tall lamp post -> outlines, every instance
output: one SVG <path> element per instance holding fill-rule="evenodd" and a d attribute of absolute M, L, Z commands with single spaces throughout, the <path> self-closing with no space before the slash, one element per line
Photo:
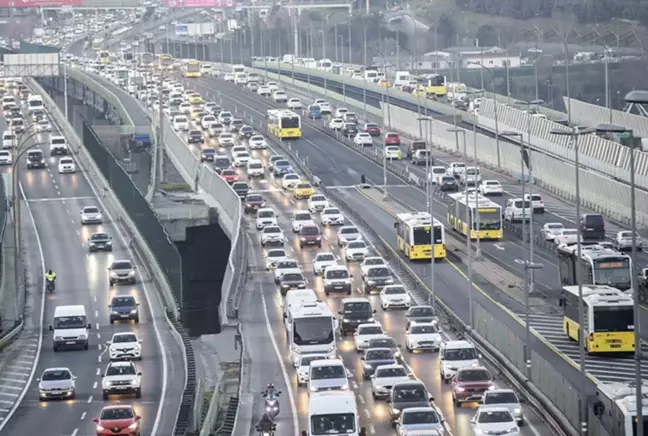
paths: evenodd
<path fill-rule="evenodd" d="M 501 168 L 501 157 L 499 137 L 500 137 L 499 128 L 497 106 L 497 102 L 495 88 L 495 77 L 493 72 L 490 68 L 485 66 L 478 62 L 467 62 L 471 65 L 476 65 L 488 72 L 491 78 L 492 90 L 492 97 L 494 108 L 495 135 L 496 142 L 497 158 L 497 164 L 498 168 Z"/>
<path fill-rule="evenodd" d="M 384 150 L 383 151 L 383 199 L 388 199 L 387 182 L 387 165 L 386 154 Z M 387 111 L 387 124 L 388 128 L 391 128 L 391 113 L 390 100 L 389 87 L 385 88 Z M 378 50 L 374 51 L 381 57 L 383 61 L 383 65 L 386 65 L 386 58 L 382 52 Z"/>
<path fill-rule="evenodd" d="M 427 152 L 426 163 L 426 199 L 427 211 L 431 218 L 431 229 L 430 233 L 431 243 L 430 279 L 429 287 L 431 292 L 430 301 L 432 307 L 435 307 L 435 255 L 434 251 L 435 235 L 434 202 L 432 196 L 432 189 L 430 169 L 431 149 L 432 134 L 430 134 L 428 140 L 426 143 Z M 418 117 L 419 126 L 425 123 L 432 129 L 433 127 L 433 118 L 429 117 Z"/>
<path fill-rule="evenodd" d="M 574 150 L 575 181 L 576 199 L 576 216 L 580 218 L 581 214 L 580 181 L 579 155 L 578 142 L 579 136 L 587 134 L 594 133 L 594 129 L 580 129 L 576 126 L 572 126 L 570 130 L 563 129 L 552 130 L 550 134 L 562 136 L 569 136 L 573 142 Z M 579 367 L 582 374 L 580 390 L 580 400 L 579 415 L 581 424 L 580 433 L 587 436 L 587 406 L 586 377 L 586 368 L 584 343 L 584 331 L 581 327 L 579 330 Z M 580 262 L 576 262 L 576 274 L 578 287 L 579 301 L 582 302 L 583 295 L 582 270 Z M 577 234 L 577 258 L 580 259 L 582 252 L 582 236 L 580 230 Z M 584 325 L 584 315 L 583 304 L 578 304 L 579 312 L 578 314 L 580 327 Z"/>

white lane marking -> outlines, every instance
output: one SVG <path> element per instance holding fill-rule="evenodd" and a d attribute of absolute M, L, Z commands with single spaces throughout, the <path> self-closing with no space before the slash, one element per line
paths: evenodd
<path fill-rule="evenodd" d="M 505 247 L 504 247 L 499 244 L 493 244 L 494 247 L 500 250 L 505 250 Z"/>
<path fill-rule="evenodd" d="M 96 370 L 96 374 L 98 377 L 101 373 L 101 370 L 102 369 L 98 368 Z"/>
<path fill-rule="evenodd" d="M 285 384 L 287 388 L 290 405 L 293 412 L 292 416 L 293 418 L 293 435 L 299 435 L 299 426 L 297 416 L 297 409 L 293 392 L 291 381 L 281 353 L 278 345 L 274 336 L 274 332 L 269 318 L 268 309 L 264 293 L 261 291 L 261 300 L 263 308 L 266 328 L 279 364 L 280 365 Z"/>
<path fill-rule="evenodd" d="M 7 375 L 11 375 L 17 377 L 28 377 L 28 373 L 23 373 L 12 371 L 3 371 L 3 374 Z"/>
<path fill-rule="evenodd" d="M 14 401 L 4 400 L 0 400 L 0 404 L 5 404 L 14 405 L 15 408 L 16 402 Z M 7 420 L 10 416 L 11 414 L 4 418 Z"/>
<path fill-rule="evenodd" d="M 3 384 L 4 385 L 0 385 L 0 389 L 20 390 L 24 389 L 22 388 L 24 387 L 14 386 Z M 1 392 L 0 394 L 1 396 Z"/>
<path fill-rule="evenodd" d="M 98 385 L 98 382 L 95 381 L 93 384 L 93 389 L 96 389 Z"/>
<path fill-rule="evenodd" d="M 10 411 L 10 409 L 8 409 L 0 408 L 0 413 L 6 413 Z"/>
<path fill-rule="evenodd" d="M 85 416 L 86 418 L 86 413 L 88 412 L 83 412 L 80 418 L 80 420 L 84 420 Z"/>
<path fill-rule="evenodd" d="M 95 310 L 95 317 L 98 318 L 99 316 L 99 314 L 98 310 Z"/>
<path fill-rule="evenodd" d="M 4 392 L 0 392 L 0 396 L 4 396 L 17 398 L 20 395 L 16 393 Z"/>
<path fill-rule="evenodd" d="M 96 325 L 96 329 L 99 330 L 100 329 L 100 325 L 97 321 Z"/>
<path fill-rule="evenodd" d="M 363 409 L 363 411 L 367 419 L 369 420 L 371 419 L 371 415 L 368 409 Z"/>
<path fill-rule="evenodd" d="M 21 383 L 24 381 L 18 380 L 14 379 L 16 378 L 0 377 L 0 381 L 4 382 L 17 383 Z"/>
<path fill-rule="evenodd" d="M 22 402 L 34 377 L 40 357 L 42 347 L 43 337 L 42 329 L 38 329 L 39 331 L 38 343 L 36 349 L 36 356 L 34 360 L 25 385 L 24 389 L 5 418 L 0 424 L 0 433 Z M 41 277 L 45 276 L 45 263 L 43 250 L 41 240 L 31 208 L 26 200 L 25 203 L 31 223 L 35 233 L 36 243 L 38 247 L 41 264 Z M 41 291 L 41 303 L 39 324 L 41 327 L 44 323 L 45 307 L 45 298 L 46 294 L 44 280 Z M 21 377 L 25 377 L 25 374 L 8 371 L 4 371 L 2 375 L 12 375 Z M 22 198 L 27 199 L 20 181 L 18 184 Z"/>
<path fill-rule="evenodd" d="M 99 333 L 97 333 L 97 339 L 101 339 L 101 334 Z"/>
<path fill-rule="evenodd" d="M 72 436 L 76 436 L 78 433 L 79 429 L 77 428 L 75 428 L 71 435 Z"/>
<path fill-rule="evenodd" d="M 88 399 L 87 403 L 91 403 L 93 398 L 93 396 L 90 396 Z"/>

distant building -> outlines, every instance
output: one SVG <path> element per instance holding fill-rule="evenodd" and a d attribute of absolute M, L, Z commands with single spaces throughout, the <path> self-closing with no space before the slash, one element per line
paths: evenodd
<path fill-rule="evenodd" d="M 521 56 L 518 51 L 513 52 L 497 47 L 449 47 L 444 50 L 450 60 L 448 61 L 455 69 L 458 62 L 461 68 L 478 68 L 482 65 L 488 68 L 504 68 L 508 65 L 509 68 L 516 68 L 521 66 L 522 62 Z"/>

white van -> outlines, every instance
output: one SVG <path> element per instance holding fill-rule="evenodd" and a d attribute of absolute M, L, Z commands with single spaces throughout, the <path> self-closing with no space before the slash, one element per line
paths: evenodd
<path fill-rule="evenodd" d="M 82 305 L 70 305 L 66 306 L 57 306 L 54 313 L 53 324 L 49 326 L 49 330 L 53 332 L 53 350 L 56 352 L 64 348 L 68 348 L 81 347 L 87 351 L 89 347 L 88 340 L 88 332 L 91 328 L 87 318 L 85 307 Z"/>
<path fill-rule="evenodd" d="M 458 340 L 454 341 L 447 341 L 442 343 L 439 351 L 439 355 L 441 379 L 446 383 L 449 383 L 459 369 L 478 366 L 480 357 L 475 347 L 471 342 L 464 340 Z"/>
<path fill-rule="evenodd" d="M 289 329 L 289 316 L 291 307 L 300 307 L 304 303 L 309 303 L 316 302 L 318 299 L 316 293 L 311 289 L 295 289 L 287 291 L 283 304 L 283 316 L 286 323 L 286 328 Z"/>
<path fill-rule="evenodd" d="M 5 110 L 16 105 L 16 100 L 14 96 L 12 95 L 6 95 L 2 97 L 2 109 Z"/>
<path fill-rule="evenodd" d="M 397 71 L 395 75 L 395 79 L 393 83 L 393 87 L 398 87 L 409 84 L 409 83 L 412 79 L 410 73 L 407 71 Z"/>
<path fill-rule="evenodd" d="M 470 166 L 465 168 L 465 171 L 461 174 L 460 179 L 461 184 L 467 187 L 470 186 L 478 186 L 481 182 L 482 179 L 479 167 Z"/>
<path fill-rule="evenodd" d="M 13 132 L 9 130 L 5 130 L 3 133 L 2 138 L 2 148 L 5 149 L 10 149 L 14 147 L 15 136 Z"/>
<path fill-rule="evenodd" d="M 349 390 L 348 375 L 346 368 L 342 360 L 338 359 L 326 359 L 322 360 L 316 360 L 310 362 L 308 389 L 309 394 L 325 391 L 345 391 Z"/>
<path fill-rule="evenodd" d="M 317 62 L 317 68 L 320 70 L 327 72 L 331 72 L 333 68 L 332 60 L 328 59 L 322 59 Z"/>
<path fill-rule="evenodd" d="M 332 266 L 325 269 L 324 276 L 324 283 L 325 293 L 327 296 L 332 292 L 344 292 L 348 295 L 351 295 L 352 291 L 352 276 L 346 266 L 342 265 Z"/>
<path fill-rule="evenodd" d="M 366 428 L 360 428 L 358 412 L 355 394 L 351 391 L 330 391 L 328 392 L 320 392 L 312 394 L 309 399 L 308 421 L 308 431 L 301 432 L 309 436 L 323 434 L 342 434 L 346 436 L 367 436 Z M 324 433 L 321 429 L 325 429 Z"/>
<path fill-rule="evenodd" d="M 513 222 L 525 220 L 529 220 L 532 214 L 533 214 L 532 203 L 531 201 L 527 200 L 526 201 L 521 198 L 513 198 L 508 200 L 506 206 L 504 210 L 504 220 L 511 222 Z"/>
<path fill-rule="evenodd" d="M 28 99 L 27 103 L 28 109 L 28 113 L 31 114 L 35 111 L 40 110 L 40 111 L 44 111 L 43 99 L 40 95 L 31 95 Z"/>

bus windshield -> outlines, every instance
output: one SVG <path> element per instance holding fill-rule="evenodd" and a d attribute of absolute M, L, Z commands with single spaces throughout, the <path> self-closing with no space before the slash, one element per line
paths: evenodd
<path fill-rule="evenodd" d="M 189 62 L 191 63 L 187 63 L 187 71 L 192 72 L 196 72 L 200 71 L 200 64 L 196 62 Z"/>
<path fill-rule="evenodd" d="M 497 211 L 493 211 L 485 212 L 479 211 L 479 230 L 497 230 L 501 229 L 501 214 Z M 473 223 L 474 229 L 477 229 L 476 225 L 477 221 L 476 218 Z"/>
<path fill-rule="evenodd" d="M 632 274 L 630 266 L 630 260 L 627 258 L 613 258 L 615 259 L 597 260 L 594 263 L 594 280 L 597 285 L 608 285 L 621 290 L 625 290 L 631 288 Z"/>
<path fill-rule="evenodd" d="M 436 76 L 429 79 L 429 86 L 444 86 L 445 84 L 445 77 L 443 76 Z"/>
<path fill-rule="evenodd" d="M 593 308 L 594 316 L 594 323 L 593 330 L 596 332 L 623 332 L 634 331 L 634 314 L 632 306 L 601 306 Z"/>
<path fill-rule="evenodd" d="M 281 128 L 299 128 L 300 126 L 300 122 L 299 117 L 295 116 L 296 117 L 285 117 L 281 119 Z"/>
<path fill-rule="evenodd" d="M 298 318 L 293 321 L 293 340 L 295 344 L 299 346 L 308 345 L 323 345 L 332 343 L 336 339 L 334 338 L 333 323 L 331 317 L 327 317 Z"/>
<path fill-rule="evenodd" d="M 413 245 L 427 245 L 431 244 L 430 233 L 429 228 L 423 227 L 414 227 L 413 230 Z M 435 229 L 435 244 L 442 243 L 442 232 L 441 228 L 437 226 Z"/>

